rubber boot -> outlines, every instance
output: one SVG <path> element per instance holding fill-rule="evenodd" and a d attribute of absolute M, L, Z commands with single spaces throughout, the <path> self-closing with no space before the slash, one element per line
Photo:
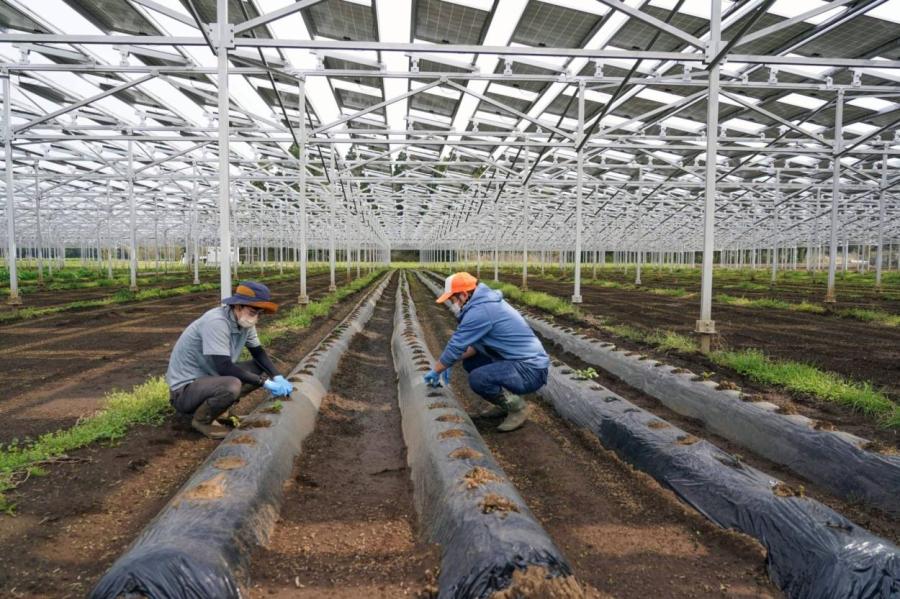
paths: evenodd
<path fill-rule="evenodd" d="M 494 419 L 508 416 L 508 411 L 505 406 L 505 398 L 501 398 L 500 405 L 494 404 L 488 409 L 482 412 L 478 416 L 479 418 Z"/>
<path fill-rule="evenodd" d="M 218 425 L 213 422 L 214 418 L 209 405 L 207 402 L 203 402 L 197 409 L 194 414 L 191 423 L 192 428 L 209 438 L 218 440 L 226 437 L 228 430 Z"/>
<path fill-rule="evenodd" d="M 521 427 L 528 420 L 528 405 L 522 397 L 504 390 L 505 404 L 508 414 L 502 423 L 498 426 L 497 430 L 501 432 L 508 432 L 513 431 Z"/>

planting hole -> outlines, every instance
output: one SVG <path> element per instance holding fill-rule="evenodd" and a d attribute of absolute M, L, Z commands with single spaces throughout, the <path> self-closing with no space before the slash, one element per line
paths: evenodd
<path fill-rule="evenodd" d="M 804 497 L 805 493 L 805 488 L 801 485 L 796 489 L 795 489 L 782 482 L 778 482 L 773 488 L 773 493 L 779 497 Z"/>
<path fill-rule="evenodd" d="M 677 438 L 677 443 L 680 445 L 692 445 L 698 442 L 699 440 L 698 438 L 692 435 L 682 435 Z"/>
<path fill-rule="evenodd" d="M 652 429 L 660 429 L 669 428 L 670 426 L 669 424 L 661 420 L 653 420 L 648 423 L 647 426 Z"/>
<path fill-rule="evenodd" d="M 242 458 L 235 456 L 227 456 L 216 461 L 213 466 L 221 470 L 231 470 L 240 468 L 246 465 L 246 461 Z"/>
<path fill-rule="evenodd" d="M 446 414 L 439 417 L 435 419 L 440 422 L 445 422 L 460 423 L 465 420 L 460 416 L 455 414 Z"/>
<path fill-rule="evenodd" d="M 249 435 L 241 435 L 235 437 L 228 442 L 230 444 L 236 444 L 255 445 L 256 443 L 255 439 Z"/>
<path fill-rule="evenodd" d="M 471 490 L 479 487 L 489 482 L 493 482 L 501 480 L 496 474 L 480 466 L 476 466 L 464 475 L 464 479 L 466 488 Z"/>
<path fill-rule="evenodd" d="M 450 429 L 439 434 L 438 438 L 443 440 L 444 439 L 459 438 L 465 436 L 465 431 L 461 429 Z"/>
<path fill-rule="evenodd" d="M 497 513 L 504 515 L 509 512 L 520 512 L 519 507 L 511 500 L 503 496 L 493 493 L 486 494 L 481 503 L 482 513 L 486 514 Z"/>
<path fill-rule="evenodd" d="M 225 492 L 224 483 L 224 474 L 221 473 L 208 480 L 197 485 L 185 493 L 185 499 L 197 501 L 200 500 L 211 500 L 223 497 Z"/>

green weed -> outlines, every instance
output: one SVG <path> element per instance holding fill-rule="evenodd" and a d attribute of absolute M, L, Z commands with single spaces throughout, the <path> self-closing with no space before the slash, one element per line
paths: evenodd
<path fill-rule="evenodd" d="M 773 360 L 756 348 L 737 351 L 720 351 L 711 353 L 710 358 L 716 363 L 738 372 L 759 383 L 779 386 L 795 392 L 804 393 L 849 407 L 868 416 L 879 418 L 885 426 L 900 426 L 900 415 L 897 411 L 899 407 L 883 393 L 873 388 L 870 383 L 849 380 L 831 372 L 823 371 L 811 365 L 789 360 Z"/>
<path fill-rule="evenodd" d="M 40 465 L 52 462 L 71 451 L 99 441 L 114 441 L 123 437 L 129 428 L 141 424 L 160 425 L 170 409 L 168 387 L 162 377 L 155 377 L 127 392 L 117 391 L 107 395 L 103 409 L 95 414 L 81 420 L 70 428 L 41 435 L 37 440 L 21 443 L 15 442 L 0 448 L 0 510 L 10 515 L 16 507 L 4 497 L 4 492 L 12 489 L 30 476 L 40 476 L 47 473 Z"/>

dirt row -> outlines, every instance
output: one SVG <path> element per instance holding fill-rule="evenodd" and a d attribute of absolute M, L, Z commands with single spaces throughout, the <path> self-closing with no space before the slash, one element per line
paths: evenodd
<path fill-rule="evenodd" d="M 0 516 L 0 597 L 84 597 L 111 564 L 218 444 L 193 432 L 184 418 L 173 417 L 159 427 L 144 426 L 134 427 L 120 443 L 94 446 L 74 452 L 59 463 L 47 465 L 47 475 L 28 481 L 8 496 L 17 504 L 16 517 Z M 110 370 L 91 373 L 87 380 L 94 393 L 72 391 L 86 387 L 77 363 L 69 369 L 59 366 L 54 379 L 58 394 L 5 412 L 6 423 L 16 422 L 20 430 L 30 430 L 35 421 L 27 414 L 54 406 L 57 410 L 45 423 L 58 427 L 70 422 L 110 388 L 101 383 L 113 376 L 120 386 L 128 388 L 144 379 L 147 373 L 164 373 L 169 347 L 178 333 L 140 333 L 131 329 L 142 325 L 177 329 L 176 322 L 186 324 L 216 302 L 218 293 L 192 301 L 182 312 L 164 304 L 148 312 L 138 311 L 136 318 L 151 317 L 150 324 L 122 321 L 123 330 L 114 328 L 114 336 L 125 335 L 140 349 Z M 300 335 L 281 339 L 268 348 L 285 370 L 291 368 L 346 316 L 361 296 L 356 294 L 343 300 L 327 318 L 319 319 Z M 282 284 L 272 287 L 275 299 L 288 308 L 299 290 Z M 238 412 L 248 413 L 265 395 L 259 391 L 241 400 Z M 324 293 L 328 278 L 309 282 L 313 298 Z M 7 358 L 3 360 L 5 376 L 13 366 Z M 84 329 L 77 329 L 76 339 L 88 334 Z M 103 334 L 92 338 L 93 343 L 101 343 Z M 68 402 L 56 401 L 54 397 L 68 397 Z M 80 353 L 90 346 L 79 346 Z M 0 406 L 6 409 L 8 398 Z"/>
<path fill-rule="evenodd" d="M 22 302 L 21 306 L 14 306 L 5 301 L 0 301 L 0 313 L 15 310 L 19 308 L 41 308 L 61 306 L 78 301 L 99 300 L 113 295 L 119 291 L 126 290 L 130 287 L 126 284 L 112 286 L 57 290 L 45 289 L 35 289 L 21 295 Z M 139 283 L 139 289 L 153 288 L 166 289 L 190 285 L 194 282 L 192 273 L 180 273 L 180 275 L 165 275 L 160 279 L 155 279 L 151 273 L 141 272 L 139 279 L 150 279 L 147 283 Z M 277 268 L 268 270 L 261 274 L 258 269 L 247 270 L 239 273 L 235 280 L 271 277 L 278 274 Z M 217 270 L 205 270 L 200 273 L 199 279 L 201 284 L 210 283 L 219 283 L 219 274 Z M 3 300 L 8 298 L 8 287 L 4 292 Z M 297 270 L 295 266 L 293 270 L 285 268 L 285 274 Z"/>
<path fill-rule="evenodd" d="M 780 310 L 766 310 L 716 304 L 712 313 L 719 335 L 718 346 L 731 349 L 757 348 L 774 357 L 805 362 L 855 379 L 872 382 L 894 397 L 900 397 L 900 329 L 831 316 Z M 692 336 L 699 313 L 699 301 L 695 298 L 674 298 L 635 291 L 601 288 L 583 284 L 581 309 L 588 314 L 620 324 L 636 325 L 645 329 L 665 329 Z M 567 283 L 530 278 L 529 289 L 546 292 L 567 299 L 571 297 L 573 287 Z M 686 359 L 695 362 L 694 368 L 710 371 L 717 370 L 701 357 Z M 519 285 L 520 278 L 503 274 L 500 280 Z"/>
<path fill-rule="evenodd" d="M 354 337 L 333 378 L 330 393 L 324 398 L 314 433 L 306 442 L 287 486 L 283 508 L 270 544 L 255 557 L 251 567 L 252 597 L 352 598 L 389 599 L 405 596 L 429 596 L 439 565 L 438 548 L 421 543 L 406 460 L 390 342 L 392 333 L 397 275 L 382 296 L 365 330 Z"/>
<path fill-rule="evenodd" d="M 805 282 L 778 280 L 774 286 L 770 286 L 770 277 L 768 271 L 758 271 L 751 276 L 739 279 L 713 275 L 713 295 L 722 293 L 738 297 L 755 298 L 770 298 L 795 303 L 804 302 L 823 303 L 826 292 L 826 273 L 820 273 L 814 282 Z M 896 285 L 885 285 L 882 291 L 875 291 L 874 284 L 868 285 L 842 280 L 838 277 L 836 287 L 837 308 L 856 308 L 877 309 L 900 314 L 900 288 Z M 698 274 L 690 279 L 660 271 L 644 270 L 642 274 L 642 288 L 683 289 L 692 295 L 700 292 L 700 279 Z M 631 285 L 635 280 L 635 270 L 632 264 L 627 271 L 622 268 L 598 270 L 598 280 Z M 583 284 L 592 284 L 592 269 L 588 266 L 582 268 Z M 572 284 L 572 275 L 570 271 L 564 278 L 555 277 L 557 281 Z M 532 270 L 535 274 L 540 270 Z"/>
<path fill-rule="evenodd" d="M 782 595 L 766 578 L 763 547 L 748 537 L 720 529 L 679 502 L 674 495 L 603 448 L 593 435 L 573 429 L 535 398 L 529 398 L 533 417 L 523 428 L 509 434 L 498 433 L 495 429 L 499 421 L 475 417 L 475 423 L 491 450 L 532 511 L 570 561 L 580 582 L 617 597 L 774 597 Z M 455 321 L 419 281 L 410 279 L 417 310 L 431 353 L 438 355 L 455 327 Z M 470 391 L 462 367 L 456 367 L 452 376 L 453 390 L 471 413 L 476 415 L 489 406 Z"/>
<path fill-rule="evenodd" d="M 218 304 L 219 290 L 214 290 L 169 298 L 60 314 L 0 326 L 0 412 L 5 424 L 0 431 L 0 443 L 31 437 L 72 424 L 80 417 L 97 409 L 106 393 L 115 389 L 128 389 L 154 375 L 164 375 L 172 347 L 183 329 L 207 310 Z M 271 284 L 274 300 L 285 310 L 296 304 L 299 288 L 299 281 L 285 281 Z M 311 277 L 308 282 L 308 292 L 314 300 L 327 292 L 328 273 Z"/>

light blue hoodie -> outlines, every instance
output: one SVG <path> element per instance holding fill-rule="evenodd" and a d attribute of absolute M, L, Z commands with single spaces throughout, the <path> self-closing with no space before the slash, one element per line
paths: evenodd
<path fill-rule="evenodd" d="M 459 325 L 449 341 L 439 360 L 446 367 L 452 366 L 469 346 L 491 350 L 506 360 L 526 361 L 535 368 L 549 368 L 549 358 L 541 343 L 519 312 L 503 300 L 502 292 L 493 289 L 480 282 L 459 314 Z"/>

